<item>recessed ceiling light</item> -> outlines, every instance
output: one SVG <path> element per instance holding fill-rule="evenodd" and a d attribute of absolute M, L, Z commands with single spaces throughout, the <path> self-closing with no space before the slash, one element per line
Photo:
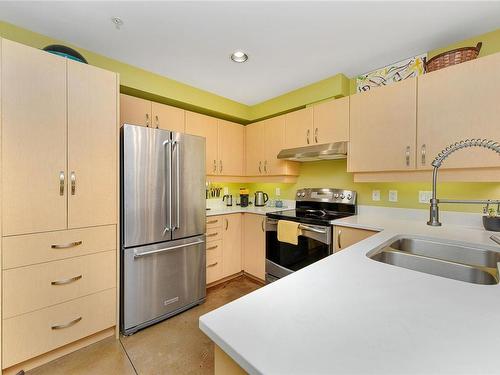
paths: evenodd
<path fill-rule="evenodd" d="M 119 17 L 112 17 L 111 20 L 113 24 L 114 24 L 117 29 L 121 29 L 120 28 L 124 23 L 124 21 Z"/>
<path fill-rule="evenodd" d="M 248 55 L 242 51 L 241 50 L 237 50 L 231 54 L 231 60 L 237 63 L 242 63 L 247 61 L 248 59 Z"/>

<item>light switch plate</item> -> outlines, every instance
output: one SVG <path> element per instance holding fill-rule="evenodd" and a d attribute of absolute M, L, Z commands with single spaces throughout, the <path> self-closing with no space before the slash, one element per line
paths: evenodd
<path fill-rule="evenodd" d="M 398 200 L 398 191 L 396 190 L 389 190 L 389 201 L 392 202 L 397 202 Z"/>
<path fill-rule="evenodd" d="M 276 187 L 275 190 L 275 194 L 276 196 L 280 196 L 281 194 L 281 189 L 278 187 Z"/>
<path fill-rule="evenodd" d="M 432 191 L 419 191 L 419 203 L 429 204 L 432 197 Z"/>
<path fill-rule="evenodd" d="M 380 201 L 380 190 L 372 190 L 372 200 L 375 201 Z"/>

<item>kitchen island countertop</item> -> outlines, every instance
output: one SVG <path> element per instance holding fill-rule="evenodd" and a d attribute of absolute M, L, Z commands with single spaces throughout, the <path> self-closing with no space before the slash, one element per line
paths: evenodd
<path fill-rule="evenodd" d="M 385 264 L 370 259 L 365 255 L 402 235 L 410 235 L 477 244 L 500 252 L 500 247 L 489 239 L 490 233 L 479 227 L 480 215 L 442 213 L 443 226 L 438 228 L 425 225 L 426 213 L 422 210 L 374 209 L 361 209 L 358 215 L 338 220 L 337 225 L 382 231 L 346 249 L 202 316 L 199 322 L 200 328 L 237 363 L 250 374 L 496 374 L 500 371 L 500 334 L 496 325 L 500 312 L 500 285 L 477 285 L 431 275 Z"/>

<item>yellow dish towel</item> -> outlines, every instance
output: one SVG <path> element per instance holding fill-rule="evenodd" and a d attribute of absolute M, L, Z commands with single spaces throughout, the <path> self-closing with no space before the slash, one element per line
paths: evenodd
<path fill-rule="evenodd" d="M 299 227 L 300 223 L 290 221 L 282 220 L 278 220 L 277 233 L 278 241 L 283 242 L 289 243 L 294 245 L 298 245 L 298 236 L 302 233 Z"/>

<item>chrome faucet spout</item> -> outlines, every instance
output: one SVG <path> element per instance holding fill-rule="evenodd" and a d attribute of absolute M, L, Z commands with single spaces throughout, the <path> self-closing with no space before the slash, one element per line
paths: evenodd
<path fill-rule="evenodd" d="M 438 170 L 446 158 L 456 151 L 470 147 L 480 147 L 488 149 L 500 154 L 500 143 L 492 140 L 482 139 L 472 139 L 470 140 L 463 140 L 450 145 L 440 152 L 436 157 L 431 164 L 433 166 L 432 189 L 432 197 L 430 201 L 430 216 L 427 224 L 431 226 L 440 226 L 442 225 L 439 219 L 439 203 L 459 203 L 482 204 L 500 203 L 500 200 L 444 200 L 440 201 L 437 197 L 437 182 Z"/>

